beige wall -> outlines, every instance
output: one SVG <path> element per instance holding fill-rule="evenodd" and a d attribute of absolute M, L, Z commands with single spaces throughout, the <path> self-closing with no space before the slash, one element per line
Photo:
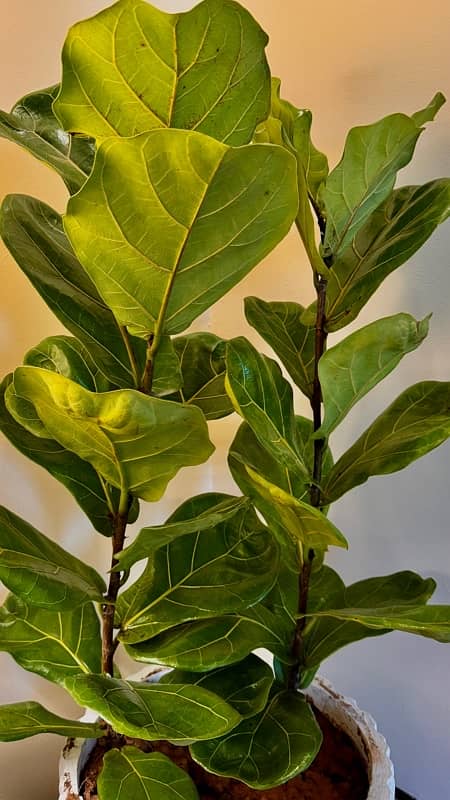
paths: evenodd
<path fill-rule="evenodd" d="M 299 3 L 294 0 L 247 0 L 246 5 L 271 35 L 270 56 L 273 72 L 282 78 L 285 95 L 295 103 L 313 109 L 316 144 L 328 153 L 332 164 L 338 160 L 347 128 L 395 111 L 412 112 L 426 103 L 438 89 L 449 92 L 449 13 L 447 0 L 429 0 L 425 3 L 385 0 L 347 0 L 343 2 Z M 448 740 L 450 649 L 418 638 L 394 635 L 356 645 L 328 662 L 323 671 L 375 715 L 391 743 L 400 784 L 423 800 L 447 797 L 450 744 Z M 332 556 L 349 580 L 409 567 L 441 579 L 441 602 L 450 600 L 450 552 L 448 524 L 448 447 L 443 447 L 401 475 L 372 481 L 337 504 L 333 518 L 350 539 L 351 553 Z M 358 432 L 405 386 L 423 378 L 448 379 L 450 345 L 448 231 L 441 231 L 412 262 L 385 282 L 384 293 L 373 298 L 358 321 L 358 326 L 379 316 L 405 310 L 421 317 L 434 310 L 431 339 L 353 411 L 335 442 L 337 452 L 350 443 Z M 0 107 L 7 109 L 21 94 L 59 81 L 59 46 L 70 23 L 102 8 L 102 0 L 0 0 Z M 94 536 L 64 491 L 52 479 L 1 442 L 2 473 L 0 500 L 77 553 L 104 568 L 106 540 Z M 293 234 L 202 323 L 226 337 L 248 330 L 242 317 L 237 319 L 238 302 L 249 293 L 272 299 L 311 300 L 310 275 L 301 249 Z M 2 248 L 0 335 L 2 374 L 16 367 L 27 348 L 61 329 Z M 56 737 L 41 737 L 28 742 L 0 746 L 0 800 L 21 800 L 30 794 L 37 800 L 48 800 L 55 795 L 55 757 L 60 743 Z M 0 141 L 0 193 L 17 192 L 31 193 L 64 210 L 65 192 L 57 177 L 13 146 Z M 219 450 L 209 467 L 176 479 L 166 501 L 156 509 L 147 509 L 145 519 L 158 519 L 185 494 L 194 493 L 212 485 L 224 490 L 232 488 L 224 466 L 224 450 L 234 423 L 225 421 L 215 424 L 213 434 Z M 59 712 L 76 713 L 76 708 L 58 689 L 18 669 L 8 655 L 0 654 L 0 702 L 35 698 Z M 449 172 L 449 111 L 445 108 L 418 145 L 417 163 L 404 171 L 402 182 L 420 182 Z M 25 753 L 30 754 L 40 777 L 35 787 L 31 769 L 21 763 Z M 165 10 L 182 10 L 194 3 L 157 2 Z"/>

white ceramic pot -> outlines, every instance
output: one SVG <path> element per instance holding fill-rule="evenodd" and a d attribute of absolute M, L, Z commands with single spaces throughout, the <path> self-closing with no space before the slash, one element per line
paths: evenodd
<path fill-rule="evenodd" d="M 359 709 L 355 701 L 339 694 L 325 678 L 317 677 L 306 693 L 316 708 L 320 711 L 337 727 L 346 733 L 353 742 L 366 763 L 369 782 L 369 792 L 366 800 L 395 800 L 394 772 L 387 743 L 383 736 L 378 732 L 376 724 L 372 717 Z M 60 760 L 59 800 L 83 800 L 80 796 L 80 776 L 96 740 L 69 740 L 62 753 Z M 161 668 L 151 669 L 147 668 L 130 677 L 131 680 L 156 680 Z M 92 722 L 97 718 L 95 712 L 87 711 L 81 721 Z"/>

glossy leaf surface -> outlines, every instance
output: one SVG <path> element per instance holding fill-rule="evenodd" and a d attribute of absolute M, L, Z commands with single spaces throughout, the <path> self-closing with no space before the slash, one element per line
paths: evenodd
<path fill-rule="evenodd" d="M 78 257 L 117 320 L 132 333 L 146 339 L 153 333 L 157 344 L 161 335 L 180 333 L 246 275 L 287 233 L 294 219 L 298 202 L 294 159 L 281 148 L 263 145 L 230 148 L 215 140 L 193 131 L 157 129 L 130 139 L 110 138 L 98 150 L 93 172 L 81 191 L 69 201 L 64 226 Z"/>
<path fill-rule="evenodd" d="M 90 391 L 102 392 L 111 388 L 106 380 L 92 359 L 86 347 L 74 337 L 64 336 L 53 336 L 45 339 L 26 353 L 24 360 L 24 365 L 40 367 L 64 376 L 74 381 Z"/>
<path fill-rule="evenodd" d="M 413 385 L 401 394 L 374 422 L 344 454 L 333 467 L 324 484 L 323 491 L 328 500 L 335 500 L 351 489 L 367 480 L 370 476 L 390 473 L 400 470 L 438 446 L 450 436 L 450 383 L 430 381 Z"/>
<path fill-rule="evenodd" d="M 402 606 L 386 606 L 382 608 L 354 608 L 336 609 L 319 612 L 318 616 L 325 616 L 340 620 L 344 622 L 349 621 L 362 624 L 369 628 L 383 633 L 387 630 L 395 630 L 420 635 L 444 643 L 450 643 L 450 605 L 410 606 L 406 607 Z"/>
<path fill-rule="evenodd" d="M 55 683 L 62 683 L 68 676 L 85 673 L 101 671 L 101 641 L 99 620 L 92 604 L 87 604 L 71 612 L 51 612 L 28 605 L 11 594 L 0 611 L 0 650 L 9 652 L 20 666 Z"/>
<path fill-rule="evenodd" d="M 180 744 L 187 743 L 193 739 L 202 739 L 216 736 L 235 727 L 240 718 L 239 714 L 226 702 L 208 690 L 197 686 L 183 685 L 145 684 L 97 675 L 89 675 L 66 679 L 65 686 L 79 704 L 91 708 L 111 724 L 116 732 L 149 740 L 167 739 Z"/>
<path fill-rule="evenodd" d="M 60 445 L 55 439 L 35 436 L 19 424 L 9 412 L 4 401 L 5 391 L 12 381 L 12 375 L 8 375 L 0 386 L 0 429 L 16 449 L 34 462 L 43 467 L 69 490 L 89 518 L 96 530 L 106 536 L 112 536 L 111 516 L 99 476 L 91 465 Z M 136 521 L 138 514 L 138 501 L 134 500 L 129 517 L 130 522 Z M 111 486 L 111 493 L 118 508 L 118 491 Z M 33 409 L 30 403 L 29 412 L 33 416 Z"/>
<path fill-rule="evenodd" d="M 244 718 L 252 716 L 261 711 L 265 707 L 273 681 L 273 674 L 270 666 L 255 655 L 251 654 L 244 660 L 234 665 L 224 667 L 205 673 L 198 673 L 179 670 L 175 669 L 162 676 L 160 683 L 192 684 L 203 687 L 217 694 L 229 703 Z"/>
<path fill-rule="evenodd" d="M 245 311 L 247 320 L 272 348 L 279 358 L 293 380 L 300 389 L 308 398 L 312 397 L 314 374 L 314 359 L 315 331 L 314 327 L 307 327 L 300 321 L 305 309 L 301 305 L 291 302 L 266 302 L 255 297 L 246 297 L 245 302 Z"/>
<path fill-rule="evenodd" d="M 351 129 L 347 137 L 343 156 L 340 162 L 330 174 L 321 192 L 321 201 L 325 207 L 327 222 L 324 243 L 325 255 L 335 255 L 343 251 L 370 215 L 390 194 L 393 189 L 397 172 L 409 162 L 422 129 L 415 119 L 404 114 L 392 114 L 371 125 L 361 126 Z M 427 108 L 425 115 L 428 120 L 432 120 L 444 101 L 443 95 L 437 94 Z"/>
<path fill-rule="evenodd" d="M 163 126 L 199 130 L 232 145 L 241 145 L 250 141 L 257 123 L 268 114 L 270 99 L 270 76 L 264 53 L 267 37 L 244 8 L 228 0 L 205 0 L 183 14 L 168 14 L 141 0 L 121 0 L 98 14 L 73 26 L 69 32 L 63 51 L 63 76 L 60 94 L 54 109 L 67 130 L 82 132 L 101 140 L 111 135 L 130 136 Z"/>
<path fill-rule="evenodd" d="M 330 272 L 327 290 L 327 327 L 329 331 L 337 330 L 354 320 L 362 308 L 386 277 L 408 260 L 431 235 L 438 225 L 446 219 L 450 212 L 450 179 L 439 179 L 420 186 L 407 186 L 397 189 L 369 216 L 348 245 L 337 257 Z M 315 314 L 313 309 L 309 317 L 313 323 Z"/>
<path fill-rule="evenodd" d="M 389 575 L 367 579 L 339 589 L 335 578 L 328 573 L 326 580 L 329 590 L 327 598 L 309 610 L 318 615 L 308 618 L 304 634 L 305 649 L 304 654 L 306 668 L 316 667 L 326 658 L 338 649 L 361 639 L 386 633 L 396 626 L 388 624 L 371 627 L 364 618 L 369 608 L 375 616 L 379 611 L 386 621 L 389 615 L 389 608 L 403 609 L 407 617 L 410 610 L 425 604 L 435 590 L 435 582 L 431 579 L 423 579 L 413 572 L 406 571 Z M 352 612 L 346 616 L 346 609 L 357 609 L 361 612 L 360 617 L 352 616 Z M 333 617 L 333 611 L 337 607 L 338 615 Z M 339 609 L 344 612 L 339 618 Z M 328 618 L 328 610 L 332 611 Z"/>
<path fill-rule="evenodd" d="M 267 706 L 260 714 L 243 721 L 232 733 L 224 736 L 219 740 L 196 743 L 191 747 L 191 752 L 195 760 L 211 772 L 236 778 L 257 789 L 265 789 L 285 782 L 306 769 L 318 753 L 322 740 L 322 735 L 311 708 L 302 695 L 279 689 L 275 691 Z"/>
<path fill-rule="evenodd" d="M 0 507 L 0 579 L 9 589 L 28 603 L 53 611 L 69 610 L 90 600 L 101 600 L 102 594 L 106 589 L 104 582 L 97 572 L 69 553 L 18 516 L 4 507 Z"/>
<path fill-rule="evenodd" d="M 60 215 L 47 205 L 36 199 L 21 195 L 8 195 L 3 202 L 0 218 L 0 235 L 21 269 L 61 323 L 86 346 L 95 362 L 110 381 L 121 388 L 135 386 L 137 379 L 133 372 L 124 339 L 126 333 L 121 331 L 111 312 L 102 301 L 94 285 L 75 256 L 63 229 Z M 145 344 L 139 340 L 131 339 L 131 345 L 139 364 L 145 358 Z"/>
<path fill-rule="evenodd" d="M 15 371 L 13 381 L 6 394 L 7 409 L 36 436 L 52 436 L 66 448 L 91 464 L 112 485 L 148 500 L 155 500 L 161 497 L 169 481 L 181 467 L 201 463 L 213 452 L 203 415 L 194 407 L 185 407 L 126 389 L 100 394 L 92 393 L 64 377 L 36 367 L 21 367 Z M 31 419 L 21 416 L 23 399 L 34 406 L 35 418 Z"/>
<path fill-rule="evenodd" d="M 118 555 L 118 559 L 121 571 L 128 569 L 136 562 L 151 555 L 157 549 L 176 540 L 181 536 L 214 528 L 218 525 L 232 518 L 248 504 L 247 498 L 213 493 L 208 493 L 184 502 L 168 520 L 165 524 L 143 528 L 131 544 Z"/>
<path fill-rule="evenodd" d="M 271 455 L 296 476 L 308 481 L 308 471 L 302 459 L 294 412 L 292 388 L 282 375 L 277 363 L 260 353 L 243 337 L 229 341 L 227 348 L 227 367 L 226 388 L 235 409 L 249 425 L 262 445 Z"/>
<path fill-rule="evenodd" d="M 211 528 L 184 535 L 161 547 L 151 555 L 143 575 L 119 597 L 117 609 L 121 624 L 120 640 L 130 643 L 144 641 L 169 628 L 185 622 L 239 611 L 258 602 L 269 592 L 277 576 L 279 555 L 278 546 L 268 530 L 263 526 L 252 508 L 242 505 L 235 515 Z"/>
<path fill-rule="evenodd" d="M 315 434 L 315 438 L 327 438 L 340 423 L 354 405 L 396 367 L 404 355 L 417 348 L 428 334 L 429 318 L 417 322 L 410 314 L 397 314 L 373 322 L 352 334 L 324 353 L 319 362 L 319 375 L 325 412 L 324 420 L 320 428 Z"/>
<path fill-rule="evenodd" d="M 99 800 L 136 800 L 139 796 L 139 800 L 198 800 L 198 794 L 194 784 L 185 770 L 179 768 L 166 756 L 158 752 L 146 753 L 136 747 L 126 746 L 120 750 L 113 749 L 106 753 L 101 772 L 98 779 Z"/>
<path fill-rule="evenodd" d="M 105 733 L 99 725 L 82 723 L 77 720 L 71 720 L 60 717 L 46 710 L 41 704 L 31 701 L 27 701 L 0 706 L 0 741 L 8 742 L 27 738 L 42 733 L 54 733 L 66 737 L 99 738 Z"/>
<path fill-rule="evenodd" d="M 0 136 L 21 146 L 41 161 L 53 168 L 63 179 L 71 194 L 79 190 L 89 174 L 93 163 L 95 150 L 94 142 L 86 138 L 75 137 L 65 131 L 53 112 L 52 104 L 58 93 L 60 87 L 56 85 L 27 95 L 17 102 L 9 114 L 0 110 Z"/>
<path fill-rule="evenodd" d="M 173 340 L 175 351 L 179 359 L 182 376 L 182 385 L 178 393 L 168 398 L 200 407 L 207 419 L 219 419 L 233 412 L 233 408 L 224 386 L 225 377 L 224 340 L 210 333 L 194 333 L 184 336 L 179 336 Z"/>

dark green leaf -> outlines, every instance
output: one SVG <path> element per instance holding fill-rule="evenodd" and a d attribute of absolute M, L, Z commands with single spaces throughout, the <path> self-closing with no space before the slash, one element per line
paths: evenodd
<path fill-rule="evenodd" d="M 408 616 L 409 610 L 426 603 L 435 590 L 435 582 L 431 579 L 423 579 L 413 572 L 405 571 L 391 575 L 372 578 L 339 589 L 338 581 L 328 572 L 326 580 L 329 590 L 326 594 L 322 592 L 323 599 L 310 605 L 311 618 L 308 619 L 304 634 L 304 665 L 309 668 L 317 667 L 323 660 L 342 647 L 367 637 L 380 635 L 388 632 L 395 626 L 388 624 L 371 627 L 363 618 L 367 609 L 378 609 L 381 615 L 389 616 L 389 607 L 402 608 Z M 346 610 L 358 608 L 361 612 L 361 618 L 357 619 L 346 615 Z M 336 617 L 334 613 L 334 609 L 338 609 Z M 345 613 L 339 618 L 340 611 Z M 322 577 L 320 584 L 325 583 Z"/>
<path fill-rule="evenodd" d="M 161 339 L 157 352 L 154 358 L 151 390 L 153 394 L 158 397 L 166 397 L 179 390 L 182 382 L 182 377 L 180 360 L 174 346 L 174 342 L 169 336 L 163 335 Z"/>
<path fill-rule="evenodd" d="M 106 589 L 104 582 L 98 573 L 45 536 L 31 525 L 4 507 L 0 507 L 0 579 L 13 592 L 27 602 L 52 611 L 69 610 L 90 600 L 101 600 L 102 594 Z"/>
<path fill-rule="evenodd" d="M 79 704 L 95 711 L 103 718 L 111 724 L 116 732 L 146 740 L 166 739 L 179 744 L 187 744 L 194 739 L 210 738 L 230 730 L 238 724 L 240 716 L 229 704 L 206 689 L 196 686 L 159 684 L 145 684 L 97 675 L 81 675 L 65 680 L 66 688 Z"/>
<path fill-rule="evenodd" d="M 36 199 L 20 195 L 8 195 L 3 202 L 0 219 L 0 233 L 6 245 L 22 270 L 61 323 L 86 346 L 95 362 L 108 379 L 117 386 L 124 388 L 137 385 L 138 377 L 134 374 L 124 340 L 127 334 L 119 328 L 110 309 L 101 300 L 94 285 L 75 256 L 63 229 L 60 215 L 48 206 Z M 145 359 L 145 344 L 139 340 L 131 339 L 131 344 L 139 364 Z"/>
<path fill-rule="evenodd" d="M 10 113 L 0 111 L 0 136 L 22 146 L 37 158 L 56 170 L 63 179 L 71 194 L 79 190 L 89 174 L 93 163 L 95 148 L 93 140 L 73 136 L 65 131 L 53 112 L 52 104 L 59 91 L 59 85 L 31 93 L 17 102 Z"/>
<path fill-rule="evenodd" d="M 160 683 L 191 684 L 202 686 L 223 698 L 244 718 L 251 716 L 261 711 L 265 707 L 273 680 L 273 673 L 269 665 L 255 655 L 251 654 L 245 660 L 231 666 L 222 667 L 210 672 L 200 673 L 178 670 L 173 670 L 162 676 Z"/>
<path fill-rule="evenodd" d="M 413 385 L 401 394 L 374 422 L 336 463 L 329 474 L 323 486 L 324 495 L 330 502 L 335 500 L 351 489 L 367 480 L 370 476 L 395 472 L 405 467 L 444 442 L 450 436 L 450 383 L 429 381 Z"/>
<path fill-rule="evenodd" d="M 63 76 L 60 94 L 54 109 L 67 130 L 82 132 L 100 139 L 113 135 L 130 136 L 163 126 L 198 130 L 236 146 L 251 141 L 256 124 L 268 114 L 270 99 L 270 76 L 264 53 L 267 36 L 244 8 L 228 0 L 205 0 L 186 13 L 168 14 L 141 0 L 128 0 L 113 5 L 91 18 L 78 23 L 69 30 L 63 52 Z"/>
<path fill-rule="evenodd" d="M 12 375 L 8 375 L 0 386 L 0 429 L 16 449 L 33 461 L 43 467 L 69 490 L 89 518 L 96 530 L 106 536 L 112 536 L 112 521 L 101 480 L 91 465 L 63 447 L 54 439 L 35 436 L 16 422 L 7 409 L 4 400 L 5 391 L 12 381 Z M 133 522 L 137 519 L 139 511 L 138 501 L 134 499 L 128 521 Z M 118 490 L 111 486 L 111 494 L 118 508 Z M 33 416 L 33 407 L 29 403 L 29 414 Z"/>
<path fill-rule="evenodd" d="M 431 235 L 438 225 L 448 217 L 450 210 L 450 179 L 440 179 L 418 186 L 406 186 L 396 190 L 370 215 L 365 223 L 358 231 L 349 245 L 337 257 L 330 272 L 327 290 L 327 327 L 329 331 L 336 331 L 356 318 L 361 309 L 388 275 L 407 261 Z M 313 308 L 307 312 L 312 324 L 316 315 Z"/>
<path fill-rule="evenodd" d="M 117 488 L 148 500 L 157 500 L 162 496 L 169 481 L 184 466 L 203 463 L 213 451 L 203 414 L 194 406 L 188 407 L 151 397 L 130 389 L 98 394 L 90 392 L 67 378 L 36 367 L 20 367 L 14 372 L 13 382 L 8 388 L 5 398 L 8 409 L 19 422 L 37 436 L 53 437 L 66 448 L 90 463 L 103 478 Z M 34 406 L 34 418 L 24 415 L 23 401 Z"/>
<path fill-rule="evenodd" d="M 194 784 L 186 772 L 175 765 L 169 758 L 158 752 L 145 753 L 135 747 L 127 746 L 119 750 L 113 749 L 106 753 L 98 780 L 98 788 L 99 800 L 158 800 L 198 800 L 198 794 Z"/>
<path fill-rule="evenodd" d="M 161 547 L 150 556 L 146 569 L 136 582 L 120 596 L 117 608 L 121 626 L 120 640 L 131 644 L 146 640 L 169 628 L 185 622 L 240 611 L 258 602 L 269 592 L 275 581 L 278 571 L 279 549 L 273 537 L 261 523 L 253 509 L 244 505 L 231 517 L 211 528 L 184 535 Z"/>
<path fill-rule="evenodd" d="M 296 476 L 308 483 L 310 475 L 302 458 L 294 411 L 292 388 L 282 375 L 277 363 L 260 353 L 243 337 L 229 341 L 227 348 L 227 367 L 226 388 L 235 409 L 250 426 L 263 448 L 275 459 Z"/>
<path fill-rule="evenodd" d="M 88 390 L 99 392 L 106 391 L 111 388 L 107 381 L 93 361 L 87 348 L 79 341 L 73 337 L 65 336 L 53 336 L 45 339 L 38 345 L 28 351 L 24 358 L 24 365 L 40 367 L 64 376 L 76 382 Z"/>
<path fill-rule="evenodd" d="M 11 594 L 0 611 L 0 650 L 9 652 L 23 668 L 56 683 L 61 683 L 70 675 L 101 671 L 101 640 L 99 620 L 92 604 L 86 604 L 72 612 L 51 612 L 27 605 Z"/>
<path fill-rule="evenodd" d="M 182 387 L 178 393 L 168 398 L 200 407 L 207 419 L 219 419 L 233 412 L 233 408 L 226 392 L 224 384 L 225 378 L 225 342 L 214 334 L 208 333 L 194 333 L 178 337 L 173 342 L 176 353 L 179 359 L 182 376 Z"/>
<path fill-rule="evenodd" d="M 308 398 L 312 398 L 314 373 L 315 328 L 303 325 L 300 319 L 305 310 L 301 305 L 291 302 L 266 302 L 255 297 L 246 297 L 245 302 L 245 311 L 247 320 L 273 349 L 295 383 Z"/>
<path fill-rule="evenodd" d="M 343 251 L 370 215 L 391 193 L 395 182 L 397 171 L 408 164 L 413 154 L 416 142 L 422 130 L 415 120 L 432 120 L 442 103 L 435 100 L 415 118 L 400 114 L 392 114 L 371 125 L 353 128 L 348 134 L 343 155 L 341 161 L 330 174 L 325 185 L 321 191 L 321 201 L 324 205 L 327 222 L 324 243 L 325 256 L 331 255 L 335 256 Z"/>
<path fill-rule="evenodd" d="M 248 505 L 247 498 L 211 493 L 193 498 L 185 502 L 165 524 L 143 528 L 131 544 L 118 555 L 118 559 L 121 571 L 128 569 L 136 562 L 147 557 L 157 549 L 173 541 L 179 537 L 213 528 L 233 517 L 244 507 Z M 205 509 L 203 503 L 208 498 L 211 502 Z M 184 513 L 188 503 L 189 516 L 185 517 Z"/>
<path fill-rule="evenodd" d="M 295 216 L 298 202 L 294 158 L 281 148 L 268 145 L 251 145 L 234 149 L 196 132 L 160 128 L 128 139 L 110 138 L 99 147 L 92 174 L 81 191 L 69 201 L 64 226 L 79 259 L 118 321 L 132 333 L 145 339 L 153 335 L 153 352 L 157 351 L 161 335 L 180 333 L 243 278 L 288 232 Z"/>
<path fill-rule="evenodd" d="M 386 606 L 382 608 L 356 608 L 332 609 L 317 613 L 319 617 L 329 617 L 343 621 L 363 625 L 370 629 L 374 629 L 378 633 L 384 633 L 391 629 L 419 635 L 444 643 L 450 643 L 450 605 L 436 605 L 422 606 Z"/>
<path fill-rule="evenodd" d="M 316 757 L 322 741 L 322 734 L 309 704 L 300 693 L 294 694 L 285 690 L 274 690 L 273 695 L 265 709 L 257 715 L 245 720 L 234 730 L 232 735 L 225 735 L 219 739 L 194 744 L 190 749 L 195 760 L 208 770 L 214 773 L 233 777 L 259 790 L 267 789 L 285 782 L 306 769 Z"/>
<path fill-rule="evenodd" d="M 358 330 L 324 353 L 319 362 L 319 375 L 325 412 L 325 418 L 320 428 L 315 434 L 315 438 L 327 438 L 356 403 L 396 367 L 404 355 L 417 348 L 428 334 L 429 317 L 419 322 L 408 314 L 397 314 L 376 321 Z"/>
<path fill-rule="evenodd" d="M 99 725 L 83 723 L 73 720 L 62 718 L 48 711 L 39 703 L 31 701 L 26 701 L 8 705 L 0 706 L 0 741 L 8 742 L 26 738 L 42 733 L 54 733 L 65 737 L 98 738 L 104 735 L 104 731 Z"/>

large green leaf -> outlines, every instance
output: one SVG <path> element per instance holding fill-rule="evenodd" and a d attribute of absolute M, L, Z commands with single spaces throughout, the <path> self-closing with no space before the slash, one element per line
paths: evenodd
<path fill-rule="evenodd" d="M 75 256 L 63 229 L 60 215 L 41 201 L 22 195 L 8 195 L 3 202 L 0 218 L 0 233 L 6 245 L 22 270 L 61 323 L 86 346 L 95 362 L 110 381 L 121 388 L 137 386 L 138 378 L 131 364 L 126 344 L 128 334 L 119 328 L 110 309 L 103 303 L 94 285 Z M 135 353 L 135 358 L 140 365 L 145 358 L 145 345 L 141 340 L 129 339 L 127 343 Z"/>
<path fill-rule="evenodd" d="M 5 398 L 8 409 L 22 425 L 38 436 L 52 436 L 66 448 L 90 463 L 103 478 L 114 486 L 148 500 L 156 500 L 161 497 L 169 481 L 182 467 L 204 462 L 212 452 L 204 416 L 195 406 L 189 407 L 147 396 L 134 390 L 125 389 L 100 394 L 92 393 L 65 377 L 36 367 L 19 367 L 14 374 L 13 382 L 8 388 Z M 22 401 L 33 405 L 34 415 L 32 419 L 23 416 Z"/>
<path fill-rule="evenodd" d="M 375 616 L 379 611 L 386 623 L 390 608 L 403 609 L 407 615 L 419 605 L 423 606 L 434 592 L 435 582 L 431 579 L 423 579 L 413 572 L 405 571 L 390 575 L 372 578 L 360 581 L 347 587 L 340 587 L 334 576 L 323 576 L 320 582 L 328 587 L 328 593 L 320 601 L 320 589 L 316 596 L 320 602 L 311 604 L 304 634 L 304 663 L 307 668 L 317 667 L 323 660 L 342 647 L 367 637 L 380 635 L 388 632 L 397 625 L 385 624 L 371 627 L 364 618 L 370 608 Z M 346 616 L 347 609 L 358 609 L 361 613 L 358 619 L 350 614 Z M 344 613 L 339 617 L 340 612 Z"/>
<path fill-rule="evenodd" d="M 274 692 L 266 708 L 257 715 L 242 721 L 232 733 L 211 741 L 196 743 L 190 748 L 193 758 L 211 772 L 236 778 L 257 789 L 262 790 L 284 783 L 306 769 L 316 757 L 322 742 L 322 735 L 310 705 L 301 694 L 297 694 L 278 688 Z"/>
<path fill-rule="evenodd" d="M 289 648 L 287 631 L 282 621 L 272 612 L 260 604 L 252 608 L 234 615 L 228 615 L 182 624 L 163 632 L 148 641 L 126 646 L 127 651 L 132 658 L 139 661 L 161 664 L 191 671 L 203 672 L 240 661 L 257 648 L 266 648 L 284 659 Z"/>
<path fill-rule="evenodd" d="M 255 297 L 246 297 L 245 302 L 245 313 L 248 321 L 272 348 L 281 361 L 295 383 L 308 398 L 312 398 L 314 374 L 315 335 L 314 326 L 307 327 L 300 321 L 305 309 L 300 305 L 293 302 L 266 302 Z"/>
<path fill-rule="evenodd" d="M 429 381 L 416 384 L 404 391 L 372 424 L 342 456 L 333 467 L 324 483 L 323 493 L 330 502 L 335 500 L 351 489 L 367 480 L 370 476 L 390 473 L 400 470 L 438 446 L 450 436 L 450 382 Z"/>
<path fill-rule="evenodd" d="M 205 688 L 191 685 L 145 684 L 97 675 L 80 675 L 65 681 L 65 687 L 80 705 L 90 708 L 111 724 L 116 732 L 146 740 L 166 739 L 179 744 L 187 744 L 194 739 L 203 739 L 220 735 L 236 726 L 241 716 L 225 701 Z"/>
<path fill-rule="evenodd" d="M 246 498 L 214 493 L 208 493 L 186 501 L 182 505 L 168 520 L 165 524 L 143 528 L 131 544 L 117 556 L 121 570 L 127 570 L 136 562 L 151 555 L 154 551 L 182 536 L 215 528 L 219 524 L 225 522 L 233 517 L 241 510 L 248 505 L 248 499 Z"/>
<path fill-rule="evenodd" d="M 24 360 L 24 365 L 40 367 L 64 376 L 76 382 L 88 390 L 98 392 L 107 391 L 111 387 L 92 359 L 88 350 L 80 341 L 73 337 L 65 336 L 53 336 L 45 339 L 26 353 Z"/>
<path fill-rule="evenodd" d="M 88 463 L 60 445 L 55 439 L 35 436 L 19 424 L 12 416 L 6 407 L 4 399 L 6 390 L 12 381 L 12 375 L 7 375 L 0 386 L 0 429 L 16 449 L 33 461 L 43 467 L 69 490 L 89 518 L 96 530 L 106 536 L 112 536 L 112 520 L 102 483 L 94 468 Z M 135 522 L 139 512 L 139 502 L 135 499 L 129 512 L 129 522 Z M 111 494 L 117 509 L 118 507 L 118 490 L 111 486 Z M 29 403 L 29 413 L 33 416 L 33 407 Z"/>
<path fill-rule="evenodd" d="M 350 608 L 326 610 L 318 613 L 317 617 L 329 617 L 347 622 L 359 623 L 382 634 L 388 630 L 396 630 L 419 635 L 444 643 L 450 643 L 450 605 L 435 605 L 421 606 L 386 606 L 382 608 Z"/>
<path fill-rule="evenodd" d="M 28 605 L 11 594 L 0 611 L 0 650 L 9 652 L 23 668 L 56 683 L 62 683 L 68 676 L 101 671 L 101 640 L 99 620 L 92 604 L 87 604 L 71 612 L 51 612 Z"/>
<path fill-rule="evenodd" d="M 394 191 L 368 218 L 353 238 L 337 257 L 330 272 L 327 290 L 327 330 L 336 331 L 354 320 L 362 308 L 386 277 L 408 260 L 431 235 L 438 225 L 448 217 L 450 210 L 450 179 L 438 179 L 420 186 L 405 186 Z M 316 310 L 312 308 L 308 318 L 313 322 Z"/>
<path fill-rule="evenodd" d="M 404 355 L 417 348 L 428 334 L 429 317 L 417 322 L 410 314 L 401 313 L 378 320 L 360 329 L 347 337 L 325 353 L 319 361 L 319 374 L 325 413 L 324 420 L 319 430 L 315 433 L 315 438 L 327 438 L 356 403 L 396 367 Z"/>
<path fill-rule="evenodd" d="M 52 104 L 59 91 L 59 85 L 28 94 L 15 104 L 10 113 L 0 111 L 0 136 L 23 147 L 37 158 L 56 170 L 63 179 L 71 194 L 79 190 L 89 174 L 93 163 L 95 149 L 94 142 L 88 138 L 75 137 L 65 131 L 53 112 Z"/>
<path fill-rule="evenodd" d="M 301 454 L 301 449 L 294 412 L 292 388 L 282 375 L 279 366 L 271 359 L 261 354 L 242 336 L 230 341 L 227 346 L 227 365 L 226 388 L 235 409 L 250 426 L 263 448 L 293 474 L 308 482 L 309 474 Z"/>
<path fill-rule="evenodd" d="M 32 701 L 26 701 L 7 705 L 0 706 L 0 741 L 6 742 L 19 740 L 43 733 L 54 733 L 65 737 L 98 738 L 104 735 L 104 729 L 96 724 L 90 724 L 62 718 L 48 711 L 39 703 Z"/>
<path fill-rule="evenodd" d="M 420 126 L 425 119 L 432 120 L 445 100 L 441 94 L 437 94 L 419 117 L 409 117 L 404 114 L 392 114 L 371 125 L 352 128 L 348 134 L 342 159 L 329 176 L 321 191 L 321 201 L 324 206 L 327 221 L 324 242 L 324 252 L 326 256 L 341 253 L 350 242 L 372 212 L 389 196 L 394 186 L 397 172 L 409 162 L 413 154 L 416 142 L 422 130 Z"/>
<path fill-rule="evenodd" d="M 169 758 L 158 752 L 146 753 L 136 747 L 126 746 L 120 750 L 112 749 L 106 753 L 98 780 L 98 790 L 99 800 L 164 800 L 198 800 L 198 794 L 194 784 L 186 771 L 176 766 Z"/>
<path fill-rule="evenodd" d="M 161 679 L 160 683 L 192 684 L 206 688 L 218 695 L 235 708 L 242 718 L 250 717 L 263 710 L 266 704 L 274 678 L 272 670 L 267 663 L 263 661 L 252 653 L 244 660 L 230 666 L 223 667 L 204 673 L 191 672 L 175 669 L 165 674 Z"/>
<path fill-rule="evenodd" d="M 205 0 L 186 13 L 168 14 L 141 0 L 121 0 L 93 17 L 79 23 L 70 29 L 63 51 L 63 74 L 61 92 L 55 104 L 55 111 L 67 130 L 86 133 L 100 140 L 111 135 L 130 136 L 163 126 L 199 130 L 232 145 L 245 144 L 251 140 L 256 124 L 268 114 L 270 99 L 270 76 L 264 53 L 267 36 L 244 8 L 228 0 Z"/>
<path fill-rule="evenodd" d="M 70 200 L 64 226 L 78 257 L 118 321 L 132 333 L 147 339 L 153 333 L 155 351 L 162 333 L 179 333 L 245 276 L 287 233 L 295 216 L 298 202 L 294 159 L 283 149 L 266 145 L 252 145 L 232 149 L 198 132 L 158 129 L 129 139 L 110 138 L 98 150 L 93 172 L 81 191 Z"/>
<path fill-rule="evenodd" d="M 200 407 L 207 419 L 219 419 L 233 412 L 233 408 L 224 387 L 225 375 L 225 342 L 214 334 L 208 333 L 194 333 L 184 336 L 180 336 L 173 340 L 175 351 L 179 359 L 182 376 L 182 386 L 177 394 L 172 395 L 168 398 Z"/>
<path fill-rule="evenodd" d="M 231 517 L 208 529 L 193 532 L 177 538 L 155 551 L 150 557 L 144 573 L 120 596 L 117 607 L 121 628 L 120 641 L 132 643 L 146 640 L 169 628 L 185 622 L 240 611 L 258 602 L 269 592 L 275 581 L 278 571 L 279 550 L 276 541 L 259 520 L 253 508 L 244 505 Z"/>
<path fill-rule="evenodd" d="M 103 580 L 96 571 L 69 553 L 18 516 L 0 505 L 0 579 L 9 589 L 28 603 L 54 611 L 69 610 L 90 600 L 101 601 L 102 595 L 106 588 Z"/>

